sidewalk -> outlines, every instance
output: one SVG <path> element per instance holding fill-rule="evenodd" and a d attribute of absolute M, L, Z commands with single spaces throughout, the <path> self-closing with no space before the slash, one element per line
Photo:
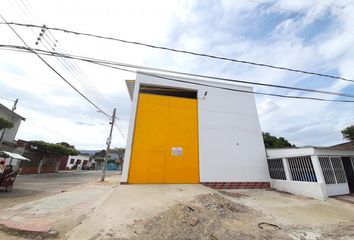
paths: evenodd
<path fill-rule="evenodd" d="M 67 231 L 78 224 L 91 212 L 96 208 L 101 205 L 104 200 L 108 197 L 119 184 L 119 176 L 117 174 L 106 179 L 107 181 L 103 183 L 99 182 L 92 182 L 78 186 L 62 193 L 48 197 L 39 200 L 21 204 L 11 208 L 0 210 L 0 228 L 9 231 L 19 232 L 24 234 L 53 235 L 59 234 Z"/>

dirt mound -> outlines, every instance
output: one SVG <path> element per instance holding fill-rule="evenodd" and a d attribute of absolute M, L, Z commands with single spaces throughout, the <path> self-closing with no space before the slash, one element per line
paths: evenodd
<path fill-rule="evenodd" d="M 243 193 L 236 192 L 232 192 L 223 190 L 219 190 L 221 191 L 217 191 L 220 193 L 227 196 L 235 198 L 248 197 L 248 195 Z"/>
<path fill-rule="evenodd" d="M 254 221 L 256 212 L 240 204 L 232 202 L 218 194 L 207 194 L 200 195 L 193 201 L 187 204 L 178 204 L 159 215 L 153 218 L 143 222 L 139 229 L 135 224 L 137 236 L 133 239 L 142 239 L 146 240 L 159 239 L 179 240 L 182 239 L 199 239 L 216 240 L 221 239 L 226 240 L 230 239 L 237 240 L 270 239 L 289 239 L 277 228 L 262 229 L 257 226 L 258 223 Z"/>

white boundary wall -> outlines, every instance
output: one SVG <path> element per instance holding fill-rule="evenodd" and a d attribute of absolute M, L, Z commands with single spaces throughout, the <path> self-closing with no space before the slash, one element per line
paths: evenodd
<path fill-rule="evenodd" d="M 326 188 L 328 196 L 332 196 L 341 195 L 349 194 L 350 190 L 349 189 L 348 183 L 342 183 L 338 184 L 326 184 Z"/>
<path fill-rule="evenodd" d="M 127 182 L 131 155 L 131 148 L 133 140 L 133 136 L 139 89 L 140 84 L 153 84 L 163 86 L 176 87 L 197 90 L 198 94 L 199 155 L 200 173 L 200 182 L 268 182 L 270 181 L 264 146 L 255 101 L 254 95 L 246 93 L 231 91 L 188 83 L 177 82 L 146 75 L 140 72 L 137 76 L 135 83 L 127 144 L 122 175 L 121 182 Z M 244 91 L 254 91 L 249 87 L 245 87 L 232 84 L 218 83 L 206 80 L 200 81 L 201 80 L 182 78 L 173 76 L 173 78 L 188 81 Z M 207 92 L 207 96 L 203 99 L 205 92 Z"/>
<path fill-rule="evenodd" d="M 309 197 L 321 200 L 325 200 L 327 198 L 326 189 L 326 184 L 323 183 L 313 182 L 289 181 L 287 180 L 273 180 L 271 184 L 272 188 L 274 188 L 280 191 L 283 191 L 302 196 Z"/>

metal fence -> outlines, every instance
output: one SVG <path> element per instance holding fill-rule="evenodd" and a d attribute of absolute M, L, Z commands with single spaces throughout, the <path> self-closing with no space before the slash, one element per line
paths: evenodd
<path fill-rule="evenodd" d="M 326 185 L 327 184 L 346 183 L 347 181 L 345 172 L 341 157 L 337 156 L 332 157 L 326 156 L 319 156 L 319 161 L 321 166 L 325 181 Z"/>
<path fill-rule="evenodd" d="M 322 157 L 319 157 L 320 166 L 321 166 L 325 181 L 326 184 L 335 184 L 336 182 L 336 181 L 335 177 L 334 172 L 330 158 L 328 157 L 320 156 Z"/>
<path fill-rule="evenodd" d="M 293 157 L 287 158 L 287 160 L 289 164 L 289 168 L 291 175 L 293 181 L 318 182 L 316 176 L 310 156 L 302 156 L 300 157 Z"/>
<path fill-rule="evenodd" d="M 268 165 L 269 173 L 271 178 L 274 179 L 286 180 L 286 177 L 284 168 L 283 164 L 282 159 L 268 159 Z"/>

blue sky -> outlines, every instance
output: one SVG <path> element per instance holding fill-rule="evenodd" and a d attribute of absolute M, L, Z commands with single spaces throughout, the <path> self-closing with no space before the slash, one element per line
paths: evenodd
<path fill-rule="evenodd" d="M 1 13 L 10 21 L 42 24 L 121 38 L 245 60 L 326 73 L 354 79 L 354 48 L 354 18 L 350 16 L 354 9 L 354 4 L 347 1 L 264 1 L 260 0 L 220 1 L 104 1 L 74 1 L 14 0 L 0 2 Z M 18 112 L 28 119 L 20 128 L 18 137 L 26 140 L 39 139 L 54 142 L 67 141 L 82 149 L 103 149 L 109 128 L 107 121 L 36 58 L 28 54 L 0 50 L 0 97 L 13 99 L 20 98 Z M 227 62 L 99 40 L 52 32 L 61 47 L 68 53 L 173 70 L 275 84 L 302 87 L 354 94 L 354 85 L 343 81 Z M 341 129 L 354 123 L 354 108 L 352 103 L 330 103 L 284 99 L 257 95 L 256 100 L 262 130 L 278 136 L 283 136 L 296 145 L 329 145 L 342 142 Z M 126 133 L 129 122 L 130 102 L 124 80 L 133 79 L 135 75 L 78 62 L 74 64 L 87 76 L 78 78 L 71 74 L 57 60 L 45 58 L 76 86 L 109 113 L 116 106 L 120 117 L 120 126 Z M 0 25 L 0 44 L 21 44 L 6 26 Z M 16 29 L 32 47 L 38 32 L 18 27 Z M 310 96 L 321 95 L 258 87 L 254 91 Z M 124 146 L 125 141 L 115 128 L 113 146 Z M 0 98 L 1 103 L 11 107 L 11 102 Z M 46 43 L 40 43 L 37 47 L 45 49 Z M 329 98 L 336 98 L 332 96 L 323 96 Z"/>

